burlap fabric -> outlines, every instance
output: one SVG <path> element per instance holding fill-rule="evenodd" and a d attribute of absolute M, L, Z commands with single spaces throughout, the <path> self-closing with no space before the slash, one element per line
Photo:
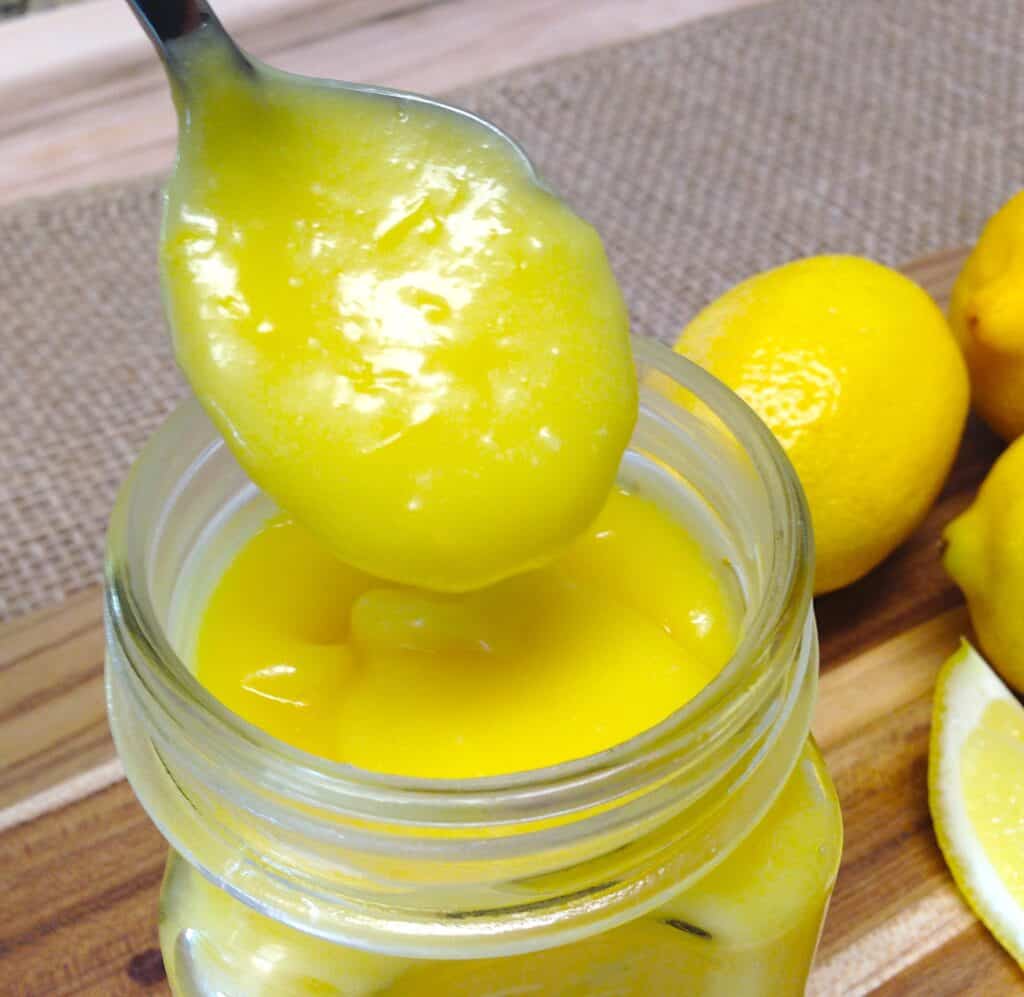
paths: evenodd
<path fill-rule="evenodd" d="M 753 271 L 817 251 L 856 251 L 893 263 L 973 239 L 985 218 L 1024 180 L 1024 4 L 1011 0 L 825 0 L 771 5 L 693 24 L 662 35 L 517 72 L 453 95 L 521 139 L 547 178 L 602 231 L 640 333 L 669 338 L 701 304 Z M 9 618 L 57 602 L 98 579 L 105 523 L 118 483 L 149 433 L 186 390 L 172 360 L 161 316 L 155 260 L 159 204 L 158 177 L 16 205 L 0 214 L 0 618 Z"/>

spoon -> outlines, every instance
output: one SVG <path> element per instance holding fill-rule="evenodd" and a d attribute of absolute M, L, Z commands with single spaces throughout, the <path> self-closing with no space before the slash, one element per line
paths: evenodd
<path fill-rule="evenodd" d="M 339 559 L 377 578 L 437 591 L 465 592 L 547 563 L 595 518 L 610 491 L 636 417 L 636 379 L 624 303 L 597 232 L 543 185 L 522 149 L 489 121 L 431 99 L 397 90 L 290 75 L 251 58 L 234 43 L 204 0 L 129 0 L 164 61 L 180 117 L 179 157 L 167 189 L 160 257 L 168 319 L 179 365 L 248 476 Z"/>
<path fill-rule="evenodd" d="M 176 99 L 187 104 L 190 82 L 186 40 L 203 35 L 207 44 L 215 44 L 231 55 L 241 69 L 257 78 L 265 72 L 265 68 L 246 54 L 228 33 L 207 0 L 126 0 L 154 46 L 163 64 Z M 468 111 L 425 96 L 389 88 L 327 79 L 300 78 L 307 84 L 315 83 L 320 88 L 356 92 L 379 97 L 383 100 L 413 103 L 432 107 L 484 128 L 493 134 L 521 164 L 532 182 L 551 191 L 539 177 L 534 166 L 521 146 L 493 123 Z"/>

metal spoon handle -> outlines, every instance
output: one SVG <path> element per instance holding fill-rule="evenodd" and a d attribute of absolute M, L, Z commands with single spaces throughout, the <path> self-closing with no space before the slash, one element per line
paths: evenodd
<path fill-rule="evenodd" d="M 184 67 L 173 43 L 177 40 L 201 31 L 216 39 L 217 43 L 229 47 L 243 68 L 252 69 L 249 61 L 224 29 L 212 8 L 205 0 L 126 0 L 153 44 L 173 82 L 180 84 L 185 82 Z"/>

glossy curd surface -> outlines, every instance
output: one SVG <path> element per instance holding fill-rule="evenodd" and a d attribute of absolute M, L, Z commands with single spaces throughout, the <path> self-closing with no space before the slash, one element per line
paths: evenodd
<path fill-rule="evenodd" d="M 559 763 L 608 748 L 650 728 L 691 699 L 714 677 L 733 651 L 738 627 L 737 607 L 724 564 L 715 564 L 695 538 L 649 499 L 615 489 L 595 523 L 551 564 L 471 594 L 445 595 L 385 583 L 337 561 L 308 531 L 286 516 L 273 519 L 247 542 L 223 575 L 206 608 L 196 642 L 197 677 L 225 704 L 264 730 L 309 752 L 386 773 L 441 778 L 497 775 Z"/>
<path fill-rule="evenodd" d="M 544 562 L 565 548 L 598 514 L 612 485 L 636 416 L 636 385 L 624 305 L 596 231 L 535 182 L 520 156 L 485 126 L 422 103 L 318 86 L 265 68 L 245 74 L 219 48 L 190 40 L 190 102 L 182 120 L 177 167 L 169 184 L 161 258 L 167 305 L 179 361 L 195 392 L 252 479 L 341 559 L 377 576 L 430 589 L 453 591 L 477 588 Z"/>

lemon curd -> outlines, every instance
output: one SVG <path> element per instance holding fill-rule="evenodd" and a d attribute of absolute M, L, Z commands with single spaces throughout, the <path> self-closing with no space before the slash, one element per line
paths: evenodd
<path fill-rule="evenodd" d="M 252 997 L 505 997 L 522 994 L 540 997 L 795 997 L 803 993 L 839 859 L 841 832 L 834 790 L 817 749 L 809 741 L 776 803 L 727 861 L 663 907 L 616 928 L 570 944 L 499 958 L 441 960 L 386 955 L 331 943 L 289 927 L 254 910 L 208 882 L 173 853 L 165 878 L 160 936 L 171 983 L 177 993 Z"/>
<path fill-rule="evenodd" d="M 196 646 L 197 677 L 224 703 L 257 726 L 309 752 L 380 772 L 432 778 L 493 776 L 560 763 L 606 749 L 652 727 L 696 695 L 717 673 L 734 649 L 738 621 L 722 577 L 698 543 L 649 500 L 616 489 L 596 522 L 555 563 L 481 591 L 453 597 L 389 585 L 338 562 L 303 528 L 287 517 L 274 518 L 246 544 L 222 577 L 203 616 Z"/>
<path fill-rule="evenodd" d="M 598 519 L 561 557 L 541 568 L 472 594 L 442 595 L 385 583 L 337 561 L 309 532 L 286 515 L 272 516 L 245 541 L 215 584 L 191 644 L 197 678 L 223 702 L 256 726 L 311 753 L 387 773 L 426 778 L 488 777 L 556 764 L 607 749 L 656 725 L 710 683 L 736 647 L 739 606 L 728 572 L 687 529 L 642 494 L 614 489 Z M 255 912 L 203 880 L 176 856 L 168 868 L 161 932 L 173 984 L 188 994 L 199 980 L 209 993 L 266 997 L 276 994 L 415 997 L 492 997 L 519 992 L 553 997 L 644 997 L 679 994 L 780 995 L 801 993 L 838 859 L 838 813 L 827 773 L 815 748 L 808 743 L 775 804 L 726 862 L 652 914 L 580 942 L 511 957 L 444 961 L 375 954 L 313 938 Z"/>
<path fill-rule="evenodd" d="M 177 167 L 169 184 L 161 256 L 166 298 L 179 362 L 200 400 L 251 477 L 344 561 L 381 577 L 438 590 L 474 589 L 543 562 L 569 544 L 601 510 L 636 418 L 636 386 L 624 304 L 595 230 L 537 184 L 524 161 L 483 124 L 424 103 L 316 87 L 265 68 L 246 74 L 215 46 L 192 39 L 189 106 L 182 120 Z"/>
<path fill-rule="evenodd" d="M 709 684 L 734 651 L 740 625 L 736 581 L 684 525 L 643 495 L 618 487 L 593 525 L 552 564 L 478 592 L 447 596 L 385 583 L 337 561 L 310 533 L 286 515 L 273 515 L 255 528 L 216 580 L 192 636 L 186 639 L 197 676 L 223 703 L 258 727 L 310 753 L 386 773 L 425 778 L 482 778 L 556 764 L 604 750 L 656 725 Z M 774 805 L 726 861 L 654 913 L 584 941 L 516 956 L 448 961 L 379 955 L 317 939 L 259 914 L 208 883 L 177 857 L 172 857 L 165 887 L 161 933 L 172 982 L 184 994 L 201 981 L 210 993 L 233 995 L 457 995 L 484 997 L 515 993 L 645 997 L 652 994 L 784 995 L 801 993 L 839 857 L 838 809 L 821 757 L 809 742 Z"/>

